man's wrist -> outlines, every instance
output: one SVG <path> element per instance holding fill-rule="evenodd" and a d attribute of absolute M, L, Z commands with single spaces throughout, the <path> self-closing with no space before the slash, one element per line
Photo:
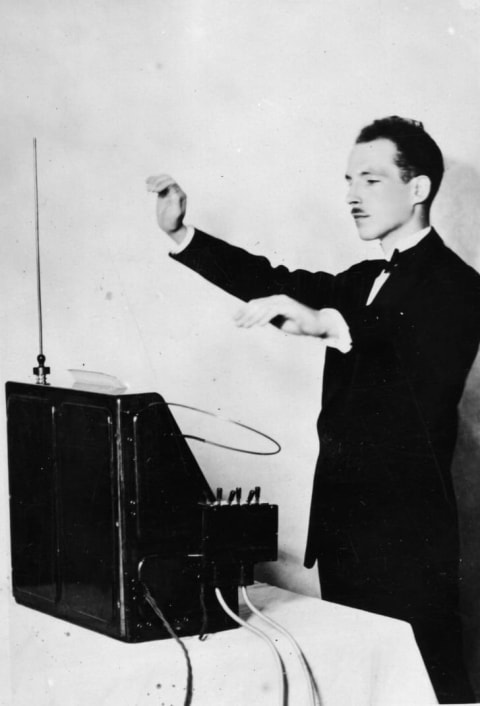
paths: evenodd
<path fill-rule="evenodd" d="M 331 308 L 325 308 L 317 311 L 316 322 L 317 320 L 317 335 L 323 339 L 328 347 L 336 348 L 343 353 L 350 352 L 352 345 L 352 339 L 349 327 L 343 316 L 338 310 Z"/>
<path fill-rule="evenodd" d="M 194 236 L 195 230 L 193 226 L 189 225 L 183 225 L 180 229 L 173 234 L 169 234 L 175 243 L 170 250 L 170 254 L 174 255 L 179 253 L 186 249 L 192 240 Z"/>

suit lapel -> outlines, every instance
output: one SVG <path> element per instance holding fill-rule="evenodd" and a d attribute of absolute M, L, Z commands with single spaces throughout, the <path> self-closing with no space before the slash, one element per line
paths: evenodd
<path fill-rule="evenodd" d="M 378 293 L 370 306 L 383 308 L 384 306 L 402 302 L 415 295 L 415 288 L 424 281 L 435 267 L 443 247 L 443 241 L 433 229 L 418 245 L 402 254 L 402 261 L 397 269 L 393 271 Z"/>

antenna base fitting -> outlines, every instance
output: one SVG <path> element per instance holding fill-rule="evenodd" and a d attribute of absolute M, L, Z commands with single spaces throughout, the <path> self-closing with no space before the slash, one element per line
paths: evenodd
<path fill-rule="evenodd" d="M 33 370 L 34 375 L 37 377 L 37 384 L 46 385 L 50 384 L 47 381 L 47 377 L 50 373 L 50 368 L 44 365 L 46 359 L 44 355 L 40 354 L 37 357 L 38 366 L 34 367 Z"/>

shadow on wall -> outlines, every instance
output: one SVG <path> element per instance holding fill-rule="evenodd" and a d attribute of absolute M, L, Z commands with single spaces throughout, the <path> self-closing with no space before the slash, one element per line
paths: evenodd
<path fill-rule="evenodd" d="M 464 623 L 465 645 L 466 655 L 477 698 L 480 698 L 480 471 L 480 355 L 478 355 L 469 377 L 460 407 L 459 432 L 453 467 L 453 476 L 457 494 L 461 537 L 461 600 Z"/>
<path fill-rule="evenodd" d="M 480 352 L 469 374 L 459 409 L 459 431 L 452 472 L 457 494 L 461 537 L 461 602 L 464 619 L 466 655 L 472 680 L 477 696 L 480 697 Z M 436 216 L 440 232 L 449 233 L 447 244 L 475 269 L 480 270 L 480 174 L 471 166 L 457 163 L 447 164 L 439 211 Z M 480 326 L 480 321 L 475 321 L 472 326 Z"/>

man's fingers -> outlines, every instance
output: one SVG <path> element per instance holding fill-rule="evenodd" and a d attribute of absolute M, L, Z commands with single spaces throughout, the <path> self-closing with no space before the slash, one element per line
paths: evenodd
<path fill-rule="evenodd" d="M 148 190 L 154 190 L 163 189 L 170 185 L 175 183 L 175 180 L 170 175 L 164 174 L 156 175 L 149 176 L 146 180 Z"/>
<path fill-rule="evenodd" d="M 177 185 L 174 179 L 170 175 L 162 174 L 161 175 L 151 176 L 146 179 L 147 191 L 160 194 L 164 191 L 166 191 L 171 187 Z"/>
<path fill-rule="evenodd" d="M 264 326 L 280 314 L 285 314 L 288 307 L 288 300 L 282 295 L 274 295 L 269 297 L 252 300 L 246 304 L 235 314 L 234 318 L 236 325 L 240 327 L 249 328 L 256 325 L 260 326 Z"/>
<path fill-rule="evenodd" d="M 235 322 L 238 327 L 248 328 L 252 326 L 256 323 L 258 316 L 258 312 L 248 308 L 241 311 L 235 318 Z"/>
<path fill-rule="evenodd" d="M 265 301 L 260 303 L 255 301 L 248 304 L 243 307 L 234 315 L 234 319 L 237 326 L 247 328 L 257 325 L 263 326 L 269 323 L 278 313 L 275 306 L 270 302 Z"/>

